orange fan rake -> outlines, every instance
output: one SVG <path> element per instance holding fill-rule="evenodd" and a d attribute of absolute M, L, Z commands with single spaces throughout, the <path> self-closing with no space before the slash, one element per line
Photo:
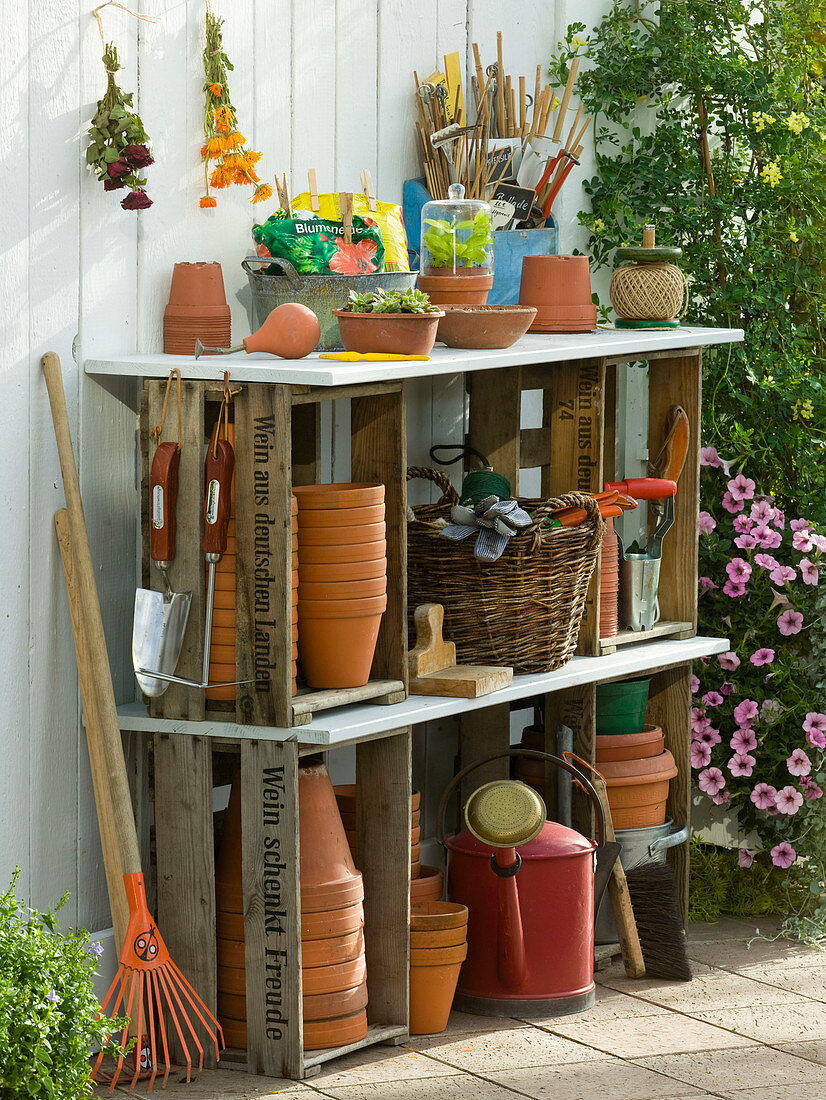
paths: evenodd
<path fill-rule="evenodd" d="M 221 1026 L 194 990 L 173 960 L 148 910 L 142 872 L 123 875 L 130 912 L 129 924 L 121 953 L 119 969 L 102 1003 L 98 1017 L 105 1015 L 111 999 L 110 1015 L 126 1014 L 130 1021 L 120 1035 L 120 1047 L 124 1047 L 131 1031 L 137 1038 L 130 1092 L 139 1079 L 148 1079 L 147 1091 L 151 1089 L 159 1070 L 164 1070 L 163 1083 L 165 1087 L 172 1066 L 169 1052 L 166 1016 L 174 1027 L 187 1067 L 186 1081 L 191 1080 L 192 1060 L 188 1039 L 198 1052 L 198 1070 L 203 1069 L 204 1049 L 189 1013 L 190 1008 L 206 1033 L 207 1044 L 214 1044 L 217 1058 L 225 1045 Z M 121 1053 L 111 1077 L 109 1092 L 113 1090 L 123 1072 L 125 1056 Z M 92 1079 L 98 1078 L 104 1054 L 103 1050 L 98 1056 L 92 1071 Z M 158 1064 L 157 1036 L 159 1036 L 164 1060 Z"/>

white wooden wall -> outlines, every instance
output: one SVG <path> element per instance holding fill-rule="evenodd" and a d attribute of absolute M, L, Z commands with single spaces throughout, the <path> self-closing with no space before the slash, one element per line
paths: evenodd
<path fill-rule="evenodd" d="M 129 655 L 136 519 L 134 388 L 107 390 L 83 376 L 76 365 L 92 355 L 158 350 L 172 264 L 177 260 L 221 260 L 237 336 L 247 332 L 246 281 L 238 263 L 247 250 L 253 211 L 244 193 L 220 194 L 216 211 L 198 210 L 203 178 L 198 153 L 201 140 L 203 0 L 144 0 L 136 6 L 159 23 L 139 23 L 112 6 L 102 13 L 107 37 L 116 40 L 123 61 L 122 86 L 137 92 L 135 101 L 152 140 L 156 163 L 147 174 L 154 207 L 139 215 L 120 210 L 118 192 L 105 194 L 84 168 L 85 131 L 105 84 L 98 33 L 88 0 L 22 0 L 5 4 L 0 59 L 6 131 L 0 168 L 0 284 L 4 319 L 0 351 L 0 486 L 2 569 L 0 580 L 0 889 L 19 863 L 22 893 L 38 907 L 70 891 L 67 919 L 98 929 L 110 923 L 79 704 L 71 632 L 52 518 L 64 498 L 39 359 L 50 348 L 61 356 L 95 559 L 99 564 L 102 601 L 116 689 L 123 700 L 133 695 Z M 412 69 L 427 73 L 449 52 L 478 41 L 486 62 L 495 58 L 496 29 L 504 30 L 507 71 L 531 77 L 573 18 L 595 22 L 604 0 L 415 0 L 216 0 L 215 9 L 226 18 L 225 46 L 236 67 L 230 85 L 243 131 L 262 155 L 261 175 L 285 171 L 294 185 L 303 184 L 307 168 L 316 167 L 321 189 L 355 189 L 361 167 L 371 168 L 380 198 L 400 201 L 402 180 L 418 172 L 412 132 Z M 410 410 L 411 461 L 425 461 L 430 441 L 462 438 L 461 388 L 456 382 L 416 383 Z M 583 242 L 574 225 L 580 190 L 571 184 L 559 209 L 563 252 Z"/>

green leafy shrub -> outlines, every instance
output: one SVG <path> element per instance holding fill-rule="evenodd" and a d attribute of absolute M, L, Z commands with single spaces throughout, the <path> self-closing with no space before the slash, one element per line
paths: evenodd
<path fill-rule="evenodd" d="M 704 440 L 733 458 L 736 472 L 747 462 L 750 476 L 787 511 L 826 521 L 826 268 L 823 245 L 826 228 L 826 87 L 824 83 L 826 0 L 685 0 L 669 3 L 617 0 L 587 41 L 584 23 L 573 24 L 552 62 L 551 71 L 562 84 L 572 55 L 588 58 L 577 85 L 587 113 L 595 118 L 597 174 L 584 185 L 592 207 L 579 218 L 590 231 L 589 246 L 597 266 L 610 266 L 616 246 L 640 242 L 641 225 L 656 221 L 659 242 L 681 246 L 691 289 L 688 323 L 745 328 L 744 344 L 708 348 L 704 355 Z"/>
<path fill-rule="evenodd" d="M 0 896 L 0 1097 L 4 1100 L 73 1100 L 94 1093 L 89 1080 L 89 1055 L 92 1050 L 106 1044 L 111 1021 L 95 1019 L 99 1006 L 94 991 L 94 976 L 97 959 L 102 950 L 99 943 L 90 943 L 87 931 L 60 930 L 55 914 L 69 897 L 64 895 L 54 912 L 41 913 L 28 909 L 14 894 L 19 869 L 5 893 Z"/>
<path fill-rule="evenodd" d="M 424 231 L 423 244 L 429 253 L 432 269 L 463 267 L 486 264 L 488 255 L 486 246 L 492 241 L 490 218 L 484 211 L 479 211 L 473 218 L 453 223 L 444 219 L 426 219 L 425 224 L 429 227 Z"/>
<path fill-rule="evenodd" d="M 737 851 L 704 843 L 694 837 L 690 844 L 690 876 L 689 921 L 716 921 L 722 916 L 745 918 L 786 913 L 788 903 L 787 883 L 782 871 L 776 868 L 763 856 L 757 858 L 745 874 L 739 865 Z"/>

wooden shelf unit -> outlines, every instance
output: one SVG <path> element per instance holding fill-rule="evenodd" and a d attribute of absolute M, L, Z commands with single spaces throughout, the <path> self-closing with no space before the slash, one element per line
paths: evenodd
<path fill-rule="evenodd" d="M 242 780 L 243 876 L 249 1048 L 245 1056 L 233 1050 L 224 1062 L 253 1072 L 303 1079 L 327 1060 L 371 1043 L 404 1041 L 408 1023 L 409 865 L 412 726 L 451 714 L 459 715 L 463 764 L 508 745 L 510 702 L 544 693 L 547 730 L 563 720 L 575 730 L 578 753 L 593 758 L 595 683 L 632 675 L 653 675 L 649 715 L 665 727 L 668 745 L 682 767 L 672 786 L 668 811 L 678 824 L 688 821 L 690 774 L 688 762 L 690 660 L 726 650 L 724 640 L 685 637 L 695 629 L 696 518 L 686 506 L 664 545 L 674 561 L 662 565 L 667 576 L 679 574 L 693 584 L 670 586 L 662 611 L 684 640 L 661 636 L 665 628 L 600 645 L 596 596 L 590 598 L 582 633 L 582 654 L 554 674 L 518 677 L 504 690 L 474 701 L 414 696 L 392 704 L 392 692 L 381 684 L 388 707 L 350 701 L 336 709 L 298 715 L 303 697 L 289 698 L 289 632 L 276 633 L 274 670 L 264 691 L 240 694 L 234 714 L 208 712 L 201 692 L 178 691 L 177 714 L 129 702 L 120 708 L 122 729 L 154 734 L 155 809 L 159 922 L 172 953 L 211 1009 L 216 1007 L 215 882 L 212 803 L 215 754 L 231 753 L 240 760 Z M 182 657 L 181 673 L 198 673 L 191 661 L 203 630 L 197 594 L 204 591 L 200 554 L 201 464 L 206 406 L 218 400 L 224 369 L 242 389 L 234 406 L 238 430 L 237 500 L 249 499 L 256 474 L 269 485 L 266 522 L 273 530 L 273 603 L 290 622 L 290 485 L 317 481 L 319 451 L 318 402 L 350 397 L 352 478 L 387 484 L 389 553 L 396 568 L 373 673 L 378 679 L 406 684 L 405 412 L 402 378 L 465 373 L 470 384 L 470 437 L 517 486 L 519 468 L 542 465 L 542 493 L 596 489 L 612 472 L 603 455 L 616 423 L 611 377 L 618 362 L 649 359 L 659 402 L 667 392 L 688 408 L 696 431 L 700 408 L 671 387 L 673 371 L 699 397 L 700 346 L 742 340 L 740 330 L 684 329 L 665 333 L 625 333 L 606 328 L 582 337 L 527 337 L 505 352 L 458 352 L 438 347 L 428 363 L 332 363 L 313 356 L 293 363 L 259 355 L 196 360 L 159 355 L 88 361 L 84 369 L 105 384 L 110 377 L 141 378 L 156 424 L 162 383 L 173 365 L 184 372 L 185 437 L 191 446 L 188 504 L 179 504 L 180 531 L 188 531 L 186 554 L 171 575 L 173 589 L 194 591 L 193 646 Z M 299 851 L 297 796 L 299 768 L 306 756 L 355 743 L 359 791 L 367 792 L 358 808 L 359 848 L 363 852 L 370 1031 L 363 1043 L 314 1053 L 302 1050 Z M 532 386 L 546 394 L 542 430 L 523 433 L 517 419 L 522 389 Z M 239 569 L 238 609 L 250 624 L 252 579 Z M 687 897 L 687 849 L 669 852 Z M 680 491 L 699 472 L 695 446 Z M 251 538 L 238 511 L 239 556 Z M 238 652 L 238 678 L 250 675 L 250 657 Z M 273 880 L 269 854 L 279 851 L 278 876 Z M 265 446 L 257 447 L 254 429 L 264 426 Z"/>

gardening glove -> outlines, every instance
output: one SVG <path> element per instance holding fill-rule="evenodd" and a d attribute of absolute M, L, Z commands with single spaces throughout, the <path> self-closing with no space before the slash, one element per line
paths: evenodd
<path fill-rule="evenodd" d="M 510 538 L 532 523 L 531 517 L 513 500 L 503 501 L 493 494 L 481 501 L 472 509 L 462 505 L 455 505 L 450 513 L 453 523 L 446 526 L 439 535 L 459 542 L 476 533 L 474 556 L 477 560 L 493 562 L 500 558 Z"/>

